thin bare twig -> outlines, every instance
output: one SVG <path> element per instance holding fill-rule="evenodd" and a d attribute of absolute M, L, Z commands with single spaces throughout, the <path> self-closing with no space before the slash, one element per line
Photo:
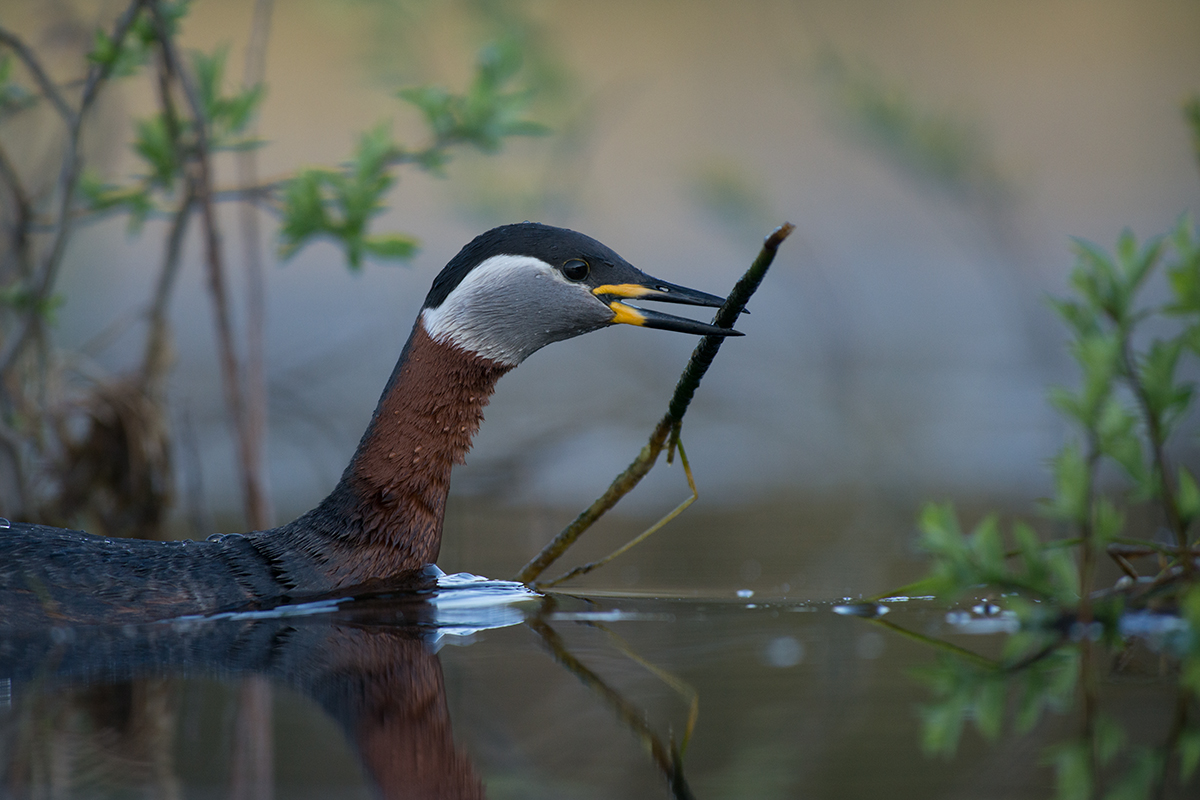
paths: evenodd
<path fill-rule="evenodd" d="M 265 447 L 267 428 L 267 391 L 265 365 L 265 340 L 266 308 L 264 270 L 258 209 L 252 201 L 240 205 L 239 210 L 246 275 L 247 311 L 245 394 L 246 435 L 249 459 L 246 468 L 261 489 L 257 506 L 247 508 L 248 521 L 253 528 L 266 529 L 273 524 L 274 511 L 265 470 Z M 259 677 L 244 680 L 238 694 L 245 700 L 238 713 L 230 796 L 234 800 L 248 799 L 269 800 L 274 794 L 274 745 L 270 683 Z M 248 89 L 261 83 L 265 73 L 265 60 L 273 0 L 256 0 L 244 61 L 243 88 Z M 251 188 L 257 184 L 257 149 L 239 152 L 236 162 L 238 186 Z M 253 122 L 247 133 L 253 138 L 257 125 Z"/>
<path fill-rule="evenodd" d="M 519 571 L 516 580 L 526 583 L 532 582 L 557 559 L 596 521 L 639 483 L 655 464 L 665 446 L 676 441 L 682 420 L 694 394 L 725 338 L 721 336 L 704 336 L 696 347 L 676 387 L 666 413 L 656 426 L 647 443 L 636 458 L 612 483 L 602 496 L 586 509 Z M 791 223 L 784 223 L 768 237 L 753 264 L 739 280 L 712 321 L 717 327 L 731 328 L 767 272 L 780 245 L 795 228 Z"/>
<path fill-rule="evenodd" d="M 12 517 L 19 517 L 27 513 L 29 507 L 28 486 L 25 476 L 24 461 L 22 457 L 22 450 L 26 443 L 21 438 L 6 422 L 0 421 L 0 448 L 8 453 L 8 461 L 13 471 L 13 484 L 16 496 L 11 498 L 13 505 L 6 510 Z"/>
<path fill-rule="evenodd" d="M 183 244 L 190 219 L 197 206 L 197 189 L 192 174 L 185 174 L 181 201 L 173 214 L 153 298 L 147 314 L 148 326 L 140 378 L 142 389 L 149 394 L 159 395 L 170 357 L 170 333 L 167 315 L 167 308 L 181 263 Z M 183 130 L 172 88 L 177 79 L 176 64 L 161 46 L 157 53 L 156 86 L 162 120 L 177 164 L 186 164 L 188 154 L 183 139 Z M 165 26 L 159 26 L 156 31 L 161 37 L 165 31 Z"/>
<path fill-rule="evenodd" d="M 189 182 L 185 190 L 183 199 L 173 218 L 166 244 L 154 296 L 148 314 L 148 331 L 140 376 L 144 389 L 150 393 L 157 392 L 160 381 L 167 369 L 170 347 L 167 317 L 167 308 L 182 260 L 182 247 L 191 216 L 195 209 L 195 194 Z"/>
<path fill-rule="evenodd" d="M 32 50 L 19 36 L 0 26 L 0 43 L 14 51 L 32 76 L 45 98 L 49 100 L 65 124 L 69 128 L 74 126 L 76 113 L 69 105 Z"/>
<path fill-rule="evenodd" d="M 277 198 L 278 194 L 287 184 L 289 179 L 285 178 L 281 178 L 265 182 L 255 185 L 244 185 L 236 187 L 217 188 L 213 190 L 212 195 L 214 201 L 237 201 L 253 204 L 256 208 L 269 211 L 278 215 L 280 211 Z"/>
<path fill-rule="evenodd" d="M 0 146 L 0 179 L 7 186 L 12 197 L 15 209 L 12 231 L 12 251 L 15 255 L 18 276 L 26 281 L 31 273 L 31 265 L 29 257 L 30 234 L 33 221 L 33 203 L 19 174 L 4 148 Z"/>
<path fill-rule="evenodd" d="M 251 202 L 241 205 L 239 214 L 245 260 L 247 295 L 246 370 L 245 377 L 246 422 L 250 461 L 246 468 L 257 473 L 256 481 L 261 488 L 260 502 L 256 510 L 262 517 L 248 520 L 252 527 L 264 529 L 273 525 L 274 510 L 265 473 L 265 448 L 268 404 L 265 359 L 265 336 L 266 314 L 265 282 L 258 209 Z M 260 84 L 264 80 L 266 50 L 273 4 L 273 0 L 256 0 L 250 36 L 245 52 L 243 80 L 243 89 L 249 89 Z M 237 158 L 238 182 L 241 187 L 254 187 L 257 183 L 257 149 L 249 149 L 239 153 Z M 253 122 L 248 133 L 252 138 L 257 128 Z"/>
<path fill-rule="evenodd" d="M 195 151 L 192 163 L 194 186 L 203 224 L 206 260 L 218 342 L 219 359 L 227 410 L 234 431 L 245 509 L 250 520 L 264 519 L 263 490 L 253 463 L 254 451 L 250 443 L 245 410 L 241 366 L 237 357 L 225 278 L 225 263 L 212 195 L 211 155 L 209 150 L 205 111 L 195 84 L 180 58 L 174 41 L 170 35 L 158 0 L 146 0 L 154 19 L 161 50 L 182 89 L 194 120 Z"/>

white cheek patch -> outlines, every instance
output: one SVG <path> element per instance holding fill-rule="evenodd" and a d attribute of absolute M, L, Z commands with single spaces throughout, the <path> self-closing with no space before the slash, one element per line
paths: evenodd
<path fill-rule="evenodd" d="M 536 344 L 535 332 L 523 330 L 531 325 L 527 313 L 531 301 L 566 287 L 577 288 L 563 277 L 559 271 L 540 259 L 529 256 L 498 255 L 488 259 L 472 269 L 437 308 L 427 308 L 422 313 L 422 321 L 427 332 L 435 341 L 452 343 L 468 351 L 504 364 L 515 365 L 543 344 Z"/>

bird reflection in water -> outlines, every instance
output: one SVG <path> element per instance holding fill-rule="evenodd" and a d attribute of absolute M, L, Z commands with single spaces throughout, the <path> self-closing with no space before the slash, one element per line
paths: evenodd
<path fill-rule="evenodd" d="M 3 738 L 10 741 L 31 735 L 48 720 L 29 721 L 37 712 L 28 705 L 51 700 L 75 685 L 92 684 L 74 697 L 95 699 L 128 693 L 128 687 L 165 686 L 166 676 L 234 678 L 259 675 L 311 698 L 339 723 L 381 796 L 391 798 L 481 798 L 485 793 L 468 757 L 454 743 L 440 661 L 417 625 L 344 624 L 332 619 L 282 619 L 194 621 L 119 629 L 63 627 L 33 632 L 0 632 L 0 681 L 7 680 L 13 706 L 9 724 L 27 729 L 5 731 Z M 29 740 L 9 750 L 12 759 L 4 766 L 6 790 L 16 797 L 45 795 L 48 787 L 41 781 L 70 785 L 70 776 L 52 775 L 54 763 L 38 765 Z M 87 714 L 98 731 L 128 730 L 130 720 L 97 714 L 95 702 L 75 705 L 74 715 Z M 173 782 L 146 765 L 120 764 L 124 780 L 137 779 L 169 789 Z M 144 753 L 149 761 L 162 756 L 142 747 L 129 754 Z M 135 723 L 145 726 L 156 718 L 141 713 Z M 171 731 L 159 731 L 171 748 Z"/>
<path fill-rule="evenodd" d="M 119 627 L 94 626 L 18 629 L 0 627 L 0 686 L 6 687 L 11 709 L 0 708 L 0 742 L 12 743 L 0 768 L 0 792 L 17 798 L 74 794 L 53 789 L 86 788 L 96 774 L 69 774 L 72 760 L 35 740 L 63 719 L 47 710 L 64 696 L 72 697 L 74 715 L 91 714 L 89 722 L 73 726 L 116 741 L 115 721 L 97 713 L 96 700 L 130 691 L 156 691 L 160 716 L 140 714 L 142 745 L 114 758 L 112 746 L 104 760 L 120 774 L 107 776 L 105 784 L 138 785 L 152 796 L 182 797 L 179 778 L 172 770 L 175 729 L 180 724 L 165 710 L 178 703 L 180 682 L 172 678 L 219 678 L 227 682 L 256 675 L 311 699 L 339 724 L 379 796 L 387 798 L 484 798 L 484 786 L 469 756 L 454 740 L 441 663 L 433 645 L 435 607 L 418 594 L 342 604 L 314 604 L 315 614 L 303 616 L 244 615 Z M 644 741 L 675 798 L 691 797 L 674 749 L 650 732 L 644 709 L 637 709 L 571 655 L 545 618 L 554 603 L 549 600 L 528 618 L 518 609 L 509 609 L 541 638 L 557 661 L 583 681 Z"/>

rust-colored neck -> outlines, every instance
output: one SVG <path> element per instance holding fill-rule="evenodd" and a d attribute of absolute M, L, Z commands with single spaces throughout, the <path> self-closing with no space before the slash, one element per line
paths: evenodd
<path fill-rule="evenodd" d="M 439 551 L 444 513 L 452 466 L 463 462 L 495 384 L 512 367 L 482 358 L 453 345 L 434 341 L 418 320 L 355 454 L 336 488 L 315 510 L 269 534 L 271 555 L 282 578 L 297 594 L 319 592 L 386 580 L 435 562 Z"/>

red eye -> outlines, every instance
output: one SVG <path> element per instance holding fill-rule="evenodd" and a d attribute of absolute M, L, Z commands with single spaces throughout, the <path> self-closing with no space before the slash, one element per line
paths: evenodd
<path fill-rule="evenodd" d="M 561 268 L 564 276 L 573 281 L 582 281 L 587 277 L 590 271 L 590 267 L 586 261 L 579 259 L 572 259 L 565 262 Z"/>

